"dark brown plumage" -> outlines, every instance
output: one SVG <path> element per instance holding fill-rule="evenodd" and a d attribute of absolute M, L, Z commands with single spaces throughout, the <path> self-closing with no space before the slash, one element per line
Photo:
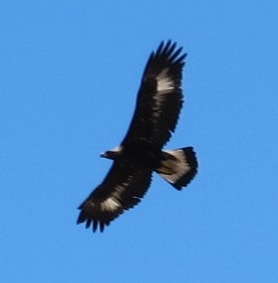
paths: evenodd
<path fill-rule="evenodd" d="M 153 170 L 158 173 L 175 188 L 179 190 L 190 182 L 197 173 L 197 160 L 192 147 L 188 147 L 175 150 L 161 150 L 170 138 L 175 129 L 183 101 L 182 88 L 181 90 L 182 71 L 186 54 L 182 54 L 182 48 L 176 48 L 176 44 L 169 41 L 166 43 L 162 42 L 156 51 L 151 53 L 144 71 L 140 88 L 138 93 L 135 111 L 129 129 L 120 146 L 110 151 L 106 152 L 101 156 L 113 160 L 113 165 L 103 181 L 88 197 L 79 207 L 80 213 L 77 222 L 81 223 L 85 222 L 86 228 L 92 226 L 94 232 L 99 228 L 101 232 L 118 216 L 140 202 L 150 185 Z"/>

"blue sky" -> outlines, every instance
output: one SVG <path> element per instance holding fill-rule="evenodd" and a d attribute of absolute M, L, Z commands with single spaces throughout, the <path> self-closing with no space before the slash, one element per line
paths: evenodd
<path fill-rule="evenodd" d="M 278 179 L 277 175 L 278 161 L 278 100 L 277 89 L 278 67 L 278 1 L 157 1 L 51 1 L 1 1 L 0 6 L 0 122 L 1 229 L 0 244 L 0 282 L 14 282 L 205 282 L 278 282 Z M 185 95 L 185 104 L 175 133 L 167 148 L 193 145 L 198 155 L 200 170 L 194 181 L 183 192 L 177 192 L 158 176 L 154 177 L 152 185 L 141 204 L 123 215 L 101 234 L 96 234 L 75 223 L 78 214 L 77 207 L 102 180 L 112 162 L 99 158 L 100 153 L 117 145 L 124 136 L 130 121 L 142 72 L 150 52 L 156 49 L 161 40 L 176 40 L 188 53 L 183 84 Z"/>

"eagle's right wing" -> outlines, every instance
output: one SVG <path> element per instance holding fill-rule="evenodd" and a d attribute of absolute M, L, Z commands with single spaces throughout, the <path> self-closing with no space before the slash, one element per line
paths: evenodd
<path fill-rule="evenodd" d="M 107 227 L 111 221 L 130 208 L 139 203 L 146 192 L 151 182 L 151 177 L 152 171 L 148 169 L 138 170 L 128 168 L 116 162 L 114 162 L 110 170 L 104 180 L 89 196 L 79 207 L 80 212 L 77 223 L 86 223 L 86 228 L 90 227 L 91 223 L 94 232 L 99 228 L 102 233 L 106 224 Z"/>
<path fill-rule="evenodd" d="M 129 142 L 143 141 L 147 141 L 155 146 L 162 147 L 168 141 L 175 129 L 183 101 L 182 88 L 181 90 L 182 70 L 186 54 L 182 54 L 182 48 L 176 48 L 176 44 L 169 41 L 166 43 L 162 42 L 156 51 L 151 54 L 145 68 L 137 98 L 136 108 L 128 131 L 122 143 L 124 145 Z"/>

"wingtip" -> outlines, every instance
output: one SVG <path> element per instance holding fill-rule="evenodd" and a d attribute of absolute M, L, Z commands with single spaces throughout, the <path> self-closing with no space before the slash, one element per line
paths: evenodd
<path fill-rule="evenodd" d="M 170 39 L 166 41 L 161 41 L 156 51 L 154 52 L 152 52 L 152 58 L 156 56 L 164 55 L 167 57 L 172 61 L 177 63 L 184 64 L 186 58 L 188 54 L 187 53 L 183 53 L 183 48 L 182 46 L 178 48 L 177 47 L 177 42 Z"/>
<path fill-rule="evenodd" d="M 102 233 L 104 230 L 106 228 L 104 227 L 109 225 L 109 223 L 108 221 L 104 222 L 99 220 L 95 220 L 90 217 L 90 215 L 86 214 L 85 209 L 84 211 L 84 206 L 83 204 L 78 207 L 78 210 L 81 210 L 77 219 L 76 222 L 77 226 L 79 224 L 85 223 L 85 228 L 87 229 L 91 227 L 92 227 L 92 232 L 94 233 L 99 231 Z"/>

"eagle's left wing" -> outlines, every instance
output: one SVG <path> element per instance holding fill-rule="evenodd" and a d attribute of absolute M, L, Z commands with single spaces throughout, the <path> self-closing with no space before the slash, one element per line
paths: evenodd
<path fill-rule="evenodd" d="M 77 223 L 86 223 L 86 228 L 89 228 L 91 224 L 94 232 L 99 228 L 101 232 L 103 231 L 105 226 L 108 226 L 110 222 L 116 218 L 126 210 L 127 210 L 138 204 L 146 192 L 150 184 L 152 171 L 148 169 L 139 170 L 135 169 L 131 169 L 121 164 L 119 164 L 115 161 L 104 180 L 89 196 L 79 207 L 80 212 Z"/>

